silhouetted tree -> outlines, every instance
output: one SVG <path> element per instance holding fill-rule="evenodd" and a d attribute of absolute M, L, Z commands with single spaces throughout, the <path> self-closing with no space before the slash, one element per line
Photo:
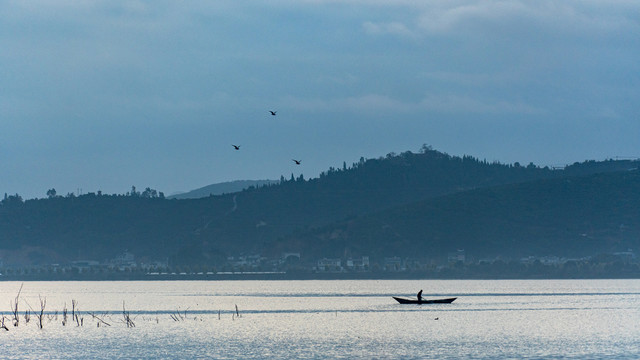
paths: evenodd
<path fill-rule="evenodd" d="M 142 192 L 141 196 L 144 198 L 156 198 L 157 196 L 157 191 L 148 187 L 147 187 L 144 192 Z"/>
<path fill-rule="evenodd" d="M 49 189 L 46 194 L 48 198 L 52 198 L 56 197 L 56 193 L 57 195 L 55 188 L 51 188 L 53 189 Z"/>
<path fill-rule="evenodd" d="M 11 195 L 7 196 L 5 192 L 5 196 L 2 202 L 3 205 L 8 206 L 20 205 L 23 204 L 23 200 L 21 196 L 16 193 L 15 195 Z"/>

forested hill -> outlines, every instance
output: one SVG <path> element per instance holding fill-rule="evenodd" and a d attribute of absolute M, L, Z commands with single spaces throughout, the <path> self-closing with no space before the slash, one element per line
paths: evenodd
<path fill-rule="evenodd" d="M 404 205 L 330 225 L 283 239 L 280 246 L 286 248 L 296 244 L 304 245 L 301 251 L 328 257 L 338 257 L 345 253 L 354 256 L 366 255 L 378 258 L 390 255 L 419 258 L 441 258 L 458 249 L 465 249 L 467 255 L 476 259 L 501 257 L 548 256 L 581 257 L 640 248 L 640 170 L 636 170 L 553 179 L 546 179 L 479 189 L 444 196 Z"/>
<path fill-rule="evenodd" d="M 393 207 L 441 196 L 475 189 L 547 179 L 637 168 L 637 161 L 589 161 L 572 165 L 563 170 L 540 168 L 532 164 L 525 166 L 488 163 L 469 156 L 455 157 L 425 147 L 418 153 L 407 152 L 378 159 L 361 160 L 351 166 L 344 165 L 339 169 L 333 168 L 308 181 L 301 174 L 298 178 L 282 179 L 279 184 L 250 189 L 237 193 L 198 199 L 172 200 L 157 196 L 155 191 L 133 192 L 123 195 L 109 195 L 90 193 L 82 196 L 52 197 L 24 201 L 17 195 L 5 197 L 0 206 L 0 250 L 30 249 L 23 260 L 35 263 L 82 259 L 106 259 L 127 249 L 140 257 L 169 258 L 176 262 L 203 263 L 215 262 L 227 255 L 242 253 L 259 253 L 269 256 L 282 249 L 282 239 L 342 220 L 380 211 Z M 307 245 L 289 240 L 286 247 L 305 249 Z M 473 218 L 478 214 L 465 214 Z"/>

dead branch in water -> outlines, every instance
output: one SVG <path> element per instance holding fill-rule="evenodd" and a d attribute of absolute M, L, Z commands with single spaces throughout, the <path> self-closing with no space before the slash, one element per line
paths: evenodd
<path fill-rule="evenodd" d="M 39 322 L 38 324 L 40 329 L 44 328 L 43 327 L 43 324 L 44 312 L 46 305 L 46 298 L 44 299 L 42 299 L 39 295 L 41 308 L 39 313 L 36 313 L 36 317 L 38 318 Z"/>
<path fill-rule="evenodd" d="M 19 325 L 19 321 L 18 306 L 20 294 L 23 287 L 24 283 L 22 283 L 17 295 L 15 299 L 12 301 L 11 306 L 12 311 L 13 315 L 13 326 L 16 327 Z"/>
<path fill-rule="evenodd" d="M 175 321 L 177 322 L 182 320 L 181 319 L 180 317 L 173 314 L 170 314 L 170 318 Z"/>
<path fill-rule="evenodd" d="M 187 312 L 188 308 L 184 310 L 184 314 L 181 314 L 179 309 L 177 309 L 175 314 L 170 314 L 170 317 L 175 321 L 183 321 L 187 319 Z"/>
<path fill-rule="evenodd" d="M 56 311 L 52 314 L 49 314 L 47 317 L 50 323 L 52 320 L 56 320 L 57 322 L 58 316 L 58 311 Z"/>
<path fill-rule="evenodd" d="M 0 328 L 5 330 L 8 331 L 9 331 L 9 330 L 5 324 L 4 321 L 5 323 L 5 317 L 6 316 L 2 315 L 2 319 L 1 323 Z"/>
<path fill-rule="evenodd" d="M 124 300 L 123 303 L 123 314 L 124 320 L 128 328 L 135 327 L 135 323 L 132 320 L 129 313 L 130 312 L 126 312 Z"/>
<path fill-rule="evenodd" d="M 67 322 L 67 315 L 68 311 L 65 302 L 63 309 L 63 316 L 62 325 L 65 326 Z"/>
<path fill-rule="evenodd" d="M 80 322 L 78 317 L 78 313 L 76 311 L 78 303 L 77 301 L 72 299 L 72 315 L 71 317 L 73 322 L 75 319 L 77 326 L 80 326 Z"/>
<path fill-rule="evenodd" d="M 92 317 L 98 321 L 98 327 L 99 327 L 101 323 L 108 326 L 112 326 L 101 318 L 94 314 L 90 312 L 87 313 L 92 316 Z"/>

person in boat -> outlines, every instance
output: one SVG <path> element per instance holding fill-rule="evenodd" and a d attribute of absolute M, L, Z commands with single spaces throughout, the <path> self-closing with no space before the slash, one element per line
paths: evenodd
<path fill-rule="evenodd" d="M 420 290 L 417 295 L 418 302 L 419 301 L 423 300 L 422 299 L 422 294 L 423 290 Z"/>

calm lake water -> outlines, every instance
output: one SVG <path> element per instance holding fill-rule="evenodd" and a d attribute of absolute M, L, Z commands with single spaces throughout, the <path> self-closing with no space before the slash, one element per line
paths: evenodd
<path fill-rule="evenodd" d="M 529 280 L 523 281 L 345 280 L 341 281 L 225 281 L 25 282 L 19 299 L 20 322 L 18 328 L 12 325 L 11 303 L 20 289 L 22 282 L 0 282 L 0 310 L 10 331 L 0 330 L 0 359 L 156 359 L 272 359 L 315 359 L 334 358 L 381 359 L 590 358 L 640 359 L 640 280 Z M 390 296 L 414 297 L 421 288 L 425 298 L 459 297 L 453 304 L 423 305 L 399 305 Z M 40 298 L 47 300 L 42 330 L 33 311 L 40 311 Z M 70 319 L 73 299 L 76 303 L 82 327 Z M 123 304 L 136 326 L 127 328 L 123 315 Z M 65 306 L 69 311 L 66 327 L 62 323 Z M 25 321 L 24 312 L 32 308 L 30 322 Z"/>

